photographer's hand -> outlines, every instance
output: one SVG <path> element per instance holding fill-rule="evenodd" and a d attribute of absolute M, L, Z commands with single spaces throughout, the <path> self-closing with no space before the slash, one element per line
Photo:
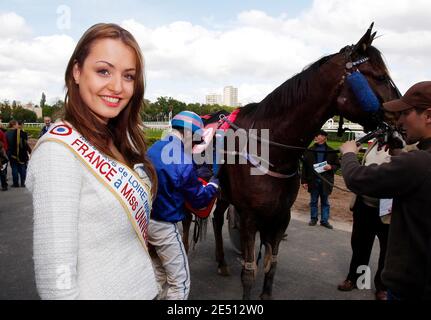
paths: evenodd
<path fill-rule="evenodd" d="M 356 154 L 358 153 L 361 147 L 361 146 L 357 147 L 357 143 L 355 140 L 351 140 L 346 142 L 340 146 L 340 151 L 343 155 L 346 153 L 352 152 Z"/>

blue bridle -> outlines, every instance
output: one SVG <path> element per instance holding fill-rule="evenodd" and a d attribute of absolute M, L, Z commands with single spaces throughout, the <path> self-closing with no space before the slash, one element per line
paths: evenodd
<path fill-rule="evenodd" d="M 345 66 L 346 70 L 346 75 L 345 79 L 349 85 L 359 103 L 365 112 L 373 113 L 378 112 L 381 108 L 381 104 L 374 92 L 369 85 L 368 81 L 362 73 L 356 68 L 355 70 L 351 71 L 353 68 L 359 65 L 368 61 L 370 57 L 365 57 L 354 62 L 348 61 Z M 390 77 L 388 75 L 388 80 L 390 84 L 396 91 L 399 97 L 402 97 L 400 92 Z M 353 49 L 349 46 L 346 51 L 346 58 L 350 58 L 351 53 Z"/>
<path fill-rule="evenodd" d="M 362 73 L 358 71 L 354 71 L 346 76 L 346 80 L 353 92 L 355 96 L 362 108 L 366 112 L 371 112 L 371 113 L 379 111 L 381 104 L 371 88 L 367 80 Z"/>

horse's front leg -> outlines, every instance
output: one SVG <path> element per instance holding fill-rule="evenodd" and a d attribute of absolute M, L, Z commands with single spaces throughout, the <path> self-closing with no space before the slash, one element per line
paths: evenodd
<path fill-rule="evenodd" d="M 224 249 L 223 244 L 222 229 L 224 221 L 224 213 L 228 207 L 229 203 L 220 199 L 217 201 L 217 206 L 214 212 L 212 222 L 213 220 L 213 227 L 215 239 L 216 249 L 215 256 L 216 254 L 216 260 L 218 263 L 218 274 L 225 276 L 230 275 L 229 269 L 226 263 L 224 256 Z"/>
<path fill-rule="evenodd" d="M 241 274 L 241 278 L 243 289 L 243 300 L 250 300 L 251 290 L 254 284 L 256 276 L 257 270 L 256 260 L 255 253 L 255 243 L 256 227 L 254 222 L 249 218 L 253 216 L 250 212 L 247 217 L 243 218 L 245 216 L 241 214 L 241 247 L 243 248 L 243 265 Z"/>
<path fill-rule="evenodd" d="M 189 232 L 193 216 L 192 217 L 192 213 L 188 212 L 186 214 L 186 218 L 182 221 L 182 225 L 183 229 L 182 238 L 183 244 L 187 254 L 189 250 Z"/>

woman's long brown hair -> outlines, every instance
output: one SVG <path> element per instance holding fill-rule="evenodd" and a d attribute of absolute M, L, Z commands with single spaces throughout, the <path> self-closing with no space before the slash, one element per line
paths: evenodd
<path fill-rule="evenodd" d="M 144 60 L 139 46 L 131 33 L 115 24 L 100 23 L 93 26 L 86 31 L 79 41 L 69 61 L 65 75 L 66 90 L 65 101 L 65 114 L 64 119 L 73 125 L 76 130 L 101 152 L 117 160 L 108 145 L 111 139 L 125 159 L 129 167 L 142 162 L 152 182 L 153 199 L 157 190 L 157 175 L 152 164 L 146 155 L 147 150 L 140 111 L 143 106 L 145 85 L 144 78 Z M 118 116 L 109 120 L 107 125 L 100 122 L 83 101 L 80 95 L 78 86 L 75 82 L 73 75 L 73 67 L 77 63 L 79 68 L 82 68 L 85 60 L 89 54 L 94 41 L 105 38 L 118 39 L 134 50 L 137 61 L 133 95 L 127 106 L 122 110 Z"/>

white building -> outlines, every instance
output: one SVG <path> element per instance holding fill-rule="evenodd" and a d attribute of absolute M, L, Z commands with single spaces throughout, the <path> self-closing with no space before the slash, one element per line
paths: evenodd
<path fill-rule="evenodd" d="M 213 105 L 217 104 L 218 105 L 222 105 L 222 96 L 219 94 L 210 94 L 206 95 L 206 104 L 209 105 Z"/>
<path fill-rule="evenodd" d="M 223 104 L 227 106 L 235 107 L 238 106 L 238 88 L 236 88 L 232 86 L 228 86 L 224 87 L 224 95 Z"/>

